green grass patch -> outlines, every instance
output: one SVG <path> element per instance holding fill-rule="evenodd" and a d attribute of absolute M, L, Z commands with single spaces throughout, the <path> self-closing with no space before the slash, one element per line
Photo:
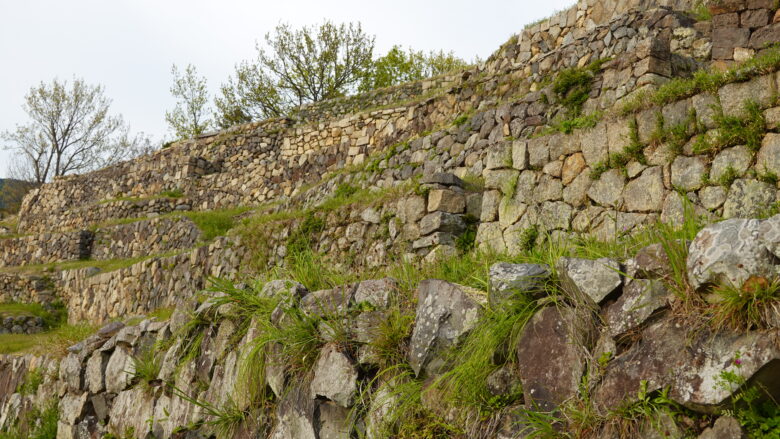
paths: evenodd
<path fill-rule="evenodd" d="M 731 83 L 747 81 L 752 78 L 777 71 L 780 67 L 780 48 L 772 47 L 756 57 L 734 66 L 726 71 L 708 70 L 700 70 L 694 73 L 691 78 L 678 78 L 665 83 L 654 92 L 639 93 L 631 99 L 625 102 L 620 110 L 621 114 L 629 114 L 654 105 L 661 106 L 684 99 L 703 92 L 716 93 L 721 86 Z"/>
<path fill-rule="evenodd" d="M 235 217 L 251 209 L 247 207 L 239 207 L 237 208 L 207 211 L 192 211 L 181 214 L 190 219 L 202 232 L 202 239 L 207 242 L 219 236 L 223 236 L 237 224 Z"/>
<path fill-rule="evenodd" d="M 24 334 L 0 334 L 0 354 L 23 353 L 30 353 L 40 355 L 47 355 L 57 357 L 64 357 L 67 353 L 67 348 L 93 334 L 98 328 L 88 324 L 78 324 L 76 325 L 64 325 L 49 331 L 37 334 L 28 335 Z"/>
<path fill-rule="evenodd" d="M 44 326 L 44 328 L 53 328 L 58 326 L 64 322 L 67 318 L 67 312 L 64 306 L 60 303 L 53 304 L 50 310 L 45 309 L 42 305 L 38 304 L 6 303 L 0 303 L 0 317 L 30 316 L 30 315 L 42 318 Z"/>

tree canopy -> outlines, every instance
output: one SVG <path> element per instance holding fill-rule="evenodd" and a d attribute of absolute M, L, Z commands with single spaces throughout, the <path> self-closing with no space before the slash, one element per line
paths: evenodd
<path fill-rule="evenodd" d="M 23 108 L 30 120 L 27 124 L 17 125 L 15 130 L 3 132 L 2 137 L 7 143 L 4 148 L 14 151 L 16 155 L 9 171 L 12 177 L 38 183 L 44 183 L 56 176 L 85 172 L 104 167 L 112 163 L 130 158 L 151 149 L 148 138 L 142 134 L 131 136 L 128 127 L 120 115 L 112 116 L 109 112 L 111 100 L 104 96 L 103 86 L 87 84 L 83 79 L 76 78 L 72 82 L 55 80 L 31 88 L 25 97 Z"/>
<path fill-rule="evenodd" d="M 177 101 L 173 110 L 166 112 L 166 121 L 178 138 L 188 138 L 198 136 L 208 131 L 212 125 L 210 108 L 208 103 L 209 97 L 206 78 L 198 75 L 197 69 L 190 63 L 181 73 L 174 64 L 171 70 L 173 81 L 170 92 Z"/>
<path fill-rule="evenodd" d="M 276 117 L 285 114 L 290 108 L 313 102 L 334 98 L 356 91 L 366 72 L 371 69 L 375 37 L 366 34 L 359 23 L 335 24 L 328 20 L 317 26 L 294 29 L 288 24 L 279 24 L 273 32 L 265 35 L 268 51 L 257 44 L 257 58 L 237 65 L 235 75 L 221 87 L 221 95 L 214 101 L 220 113 L 220 125 L 227 126 L 254 118 Z"/>
<path fill-rule="evenodd" d="M 455 56 L 453 52 L 432 51 L 427 54 L 411 49 L 405 50 L 396 44 L 385 55 L 375 60 L 360 85 L 360 91 L 363 92 L 435 76 L 468 66 L 467 62 Z"/>

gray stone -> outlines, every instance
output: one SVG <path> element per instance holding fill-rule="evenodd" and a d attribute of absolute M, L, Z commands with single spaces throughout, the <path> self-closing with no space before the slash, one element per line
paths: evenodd
<path fill-rule="evenodd" d="M 328 344 L 322 350 L 314 370 L 314 377 L 311 383 L 311 398 L 321 396 L 333 401 L 342 407 L 347 408 L 352 406 L 357 386 L 358 373 L 355 367 L 351 362 L 338 348 L 336 344 Z"/>
<path fill-rule="evenodd" d="M 276 411 L 274 415 L 276 422 L 274 428 L 269 436 L 272 439 L 318 439 L 318 435 L 316 431 L 315 418 L 316 402 L 310 398 L 310 392 L 301 385 L 296 385 L 284 393 L 277 405 Z"/>
<path fill-rule="evenodd" d="M 376 209 L 372 208 L 366 208 L 361 214 L 361 219 L 366 222 L 374 224 L 379 224 L 381 220 L 381 215 Z"/>
<path fill-rule="evenodd" d="M 449 186 L 463 187 L 463 181 L 458 177 L 451 173 L 435 173 L 428 175 L 424 176 L 421 182 L 425 184 L 439 184 Z"/>
<path fill-rule="evenodd" d="M 667 306 L 670 293 L 660 280 L 635 279 L 625 287 L 622 294 L 615 303 L 609 306 L 606 311 L 606 320 L 609 335 L 618 341 L 627 334 L 635 330 L 648 321 L 653 314 Z"/>
<path fill-rule="evenodd" d="M 504 169 L 500 170 L 487 170 L 482 173 L 485 181 L 485 188 L 490 189 L 502 189 L 508 185 L 510 181 L 516 180 L 519 173 L 519 171 L 514 169 Z"/>
<path fill-rule="evenodd" d="M 780 134 L 772 133 L 767 133 L 762 142 L 762 146 L 758 153 L 756 167 L 759 172 L 764 173 L 771 173 L 776 176 L 780 176 Z"/>
<path fill-rule="evenodd" d="M 540 225 L 547 231 L 554 230 L 569 230 L 573 213 L 571 206 L 561 201 L 556 201 L 554 202 L 546 202 L 542 204 L 539 214 Z"/>
<path fill-rule="evenodd" d="M 627 210 L 637 212 L 660 212 L 662 208 L 665 192 L 663 180 L 663 173 L 661 167 L 652 167 L 645 170 L 640 177 L 633 180 L 628 183 L 623 191 L 623 205 Z"/>
<path fill-rule="evenodd" d="M 599 179 L 592 183 L 587 192 L 588 197 L 599 205 L 612 207 L 616 207 L 621 198 L 622 192 L 625 185 L 625 178 L 619 170 L 615 169 L 610 169 L 601 175 Z"/>
<path fill-rule="evenodd" d="M 595 325 L 592 318 L 579 315 L 574 309 L 566 307 L 549 306 L 537 312 L 526 325 L 517 343 L 517 365 L 526 403 L 532 403 L 544 411 L 551 411 L 568 399 L 576 396 L 586 364 L 587 347 L 591 338 L 595 338 Z"/>
<path fill-rule="evenodd" d="M 486 382 L 488 390 L 491 394 L 497 396 L 510 395 L 518 390 L 519 385 L 519 381 L 517 377 L 513 372 L 510 366 L 502 366 L 491 373 L 487 378 Z"/>
<path fill-rule="evenodd" d="M 499 253 L 503 253 L 507 250 L 500 224 L 497 222 L 483 222 L 478 226 L 476 241 L 479 245 L 480 250 L 491 251 Z"/>
<path fill-rule="evenodd" d="M 717 419 L 712 427 L 706 429 L 697 439 L 744 439 L 746 436 L 740 425 L 739 421 L 731 416 L 723 415 Z"/>
<path fill-rule="evenodd" d="M 617 261 L 607 258 L 602 258 L 594 260 L 562 257 L 558 260 L 557 267 L 563 290 L 575 299 L 587 298 L 595 304 L 599 304 L 622 284 L 620 265 Z"/>
<path fill-rule="evenodd" d="M 671 316 L 651 324 L 632 347 L 609 362 L 601 382 L 593 393 L 593 401 L 598 409 L 605 409 L 634 400 L 640 388 L 645 384 L 647 393 L 667 388 L 671 399 L 693 410 L 712 413 L 722 408 L 737 388 L 717 385 L 722 381 L 722 371 L 734 372 L 760 388 L 768 389 L 776 399 L 777 387 L 771 384 L 777 375 L 780 356 L 780 351 L 773 339 L 777 334 L 775 330 L 772 335 L 753 332 L 739 334 L 726 331 L 714 333 L 700 327 L 692 328 L 674 321 Z M 736 353 L 740 354 L 740 366 L 735 365 Z"/>
<path fill-rule="evenodd" d="M 773 94 L 775 89 L 775 85 L 772 75 L 756 77 L 749 81 L 727 84 L 720 88 L 719 95 L 724 114 L 730 116 L 746 116 L 745 103 L 749 101 L 753 101 L 764 107 L 768 106 L 774 98 Z"/>
<path fill-rule="evenodd" d="M 420 235 L 427 235 L 434 232 L 442 232 L 454 234 L 460 234 L 465 230 L 466 225 L 461 216 L 441 211 L 437 211 L 429 214 L 422 218 L 420 222 Z"/>
<path fill-rule="evenodd" d="M 563 201 L 572 206 L 578 207 L 584 205 L 588 200 L 588 192 L 592 183 L 591 179 L 588 172 L 584 171 L 579 174 L 569 185 L 564 188 L 563 193 Z"/>
<path fill-rule="evenodd" d="M 753 153 L 745 146 L 741 145 L 723 150 L 717 155 L 713 161 L 709 177 L 710 181 L 718 182 L 726 175 L 730 168 L 739 176 L 743 175 L 747 170 L 752 162 L 753 158 Z"/>
<path fill-rule="evenodd" d="M 690 191 L 698 189 L 703 186 L 704 182 L 703 177 L 706 175 L 707 169 L 706 161 L 700 157 L 694 157 L 678 156 L 671 165 L 671 182 L 673 187 L 686 191 Z"/>
<path fill-rule="evenodd" d="M 122 346 L 117 346 L 110 358 L 106 366 L 105 375 L 105 383 L 106 391 L 113 393 L 119 393 L 129 386 L 132 377 L 131 375 L 135 369 L 135 364 L 130 354 L 126 348 Z"/>
<path fill-rule="evenodd" d="M 696 289 L 708 284 L 723 285 L 731 285 L 740 289 L 744 282 L 753 276 L 771 278 L 778 273 L 774 261 L 775 257 L 760 239 L 760 227 L 762 223 L 758 220 L 730 219 L 706 227 L 698 233 L 690 246 L 687 263 L 689 283 Z"/>
<path fill-rule="evenodd" d="M 533 193 L 535 202 L 540 203 L 546 201 L 562 200 L 563 186 L 560 179 L 555 178 L 547 174 L 543 174 L 539 180 Z"/>
<path fill-rule="evenodd" d="M 260 292 L 260 296 L 267 297 L 288 296 L 292 298 L 299 298 L 305 296 L 309 291 L 301 284 L 293 280 L 285 279 L 280 279 L 278 280 L 273 280 L 266 283 L 262 288 Z"/>
<path fill-rule="evenodd" d="M 95 351 L 87 362 L 85 373 L 85 387 L 94 394 L 98 393 L 105 389 L 104 376 L 109 357 L 104 353 L 100 351 Z"/>
<path fill-rule="evenodd" d="M 354 421 L 351 415 L 351 411 L 330 402 L 325 402 L 319 405 L 319 418 L 320 422 L 319 435 L 319 439 L 351 439 L 351 427 Z"/>
<path fill-rule="evenodd" d="M 397 295 L 399 290 L 398 282 L 394 279 L 388 278 L 373 280 L 368 280 L 360 282 L 357 287 L 354 298 L 355 303 L 361 303 L 365 302 L 370 304 L 378 309 L 386 309 L 390 304 L 395 295 Z"/>
<path fill-rule="evenodd" d="M 60 399 L 58 407 L 59 417 L 59 421 L 67 425 L 75 425 L 78 420 L 83 416 L 84 416 L 88 400 L 89 392 L 81 392 L 79 393 L 67 393 Z"/>
<path fill-rule="evenodd" d="M 512 144 L 512 167 L 518 170 L 525 170 L 528 164 L 528 160 L 527 143 L 522 141 L 514 141 Z"/>
<path fill-rule="evenodd" d="M 409 356 L 409 364 L 417 376 L 436 375 L 444 364 L 441 354 L 461 340 L 474 326 L 481 315 L 485 298 L 480 294 L 466 287 L 439 280 L 425 280 L 419 283 L 417 291 L 418 302 L 414 329 L 410 343 Z"/>
<path fill-rule="evenodd" d="M 479 217 L 481 222 L 489 222 L 496 221 L 498 218 L 499 203 L 501 202 L 502 196 L 498 190 L 488 190 L 483 193 L 482 202 L 481 213 Z"/>
<path fill-rule="evenodd" d="M 404 223 L 413 223 L 419 221 L 427 212 L 427 204 L 426 199 L 420 196 L 412 196 L 399 200 L 396 211 L 399 218 Z"/>
<path fill-rule="evenodd" d="M 724 188 L 720 186 L 709 186 L 702 188 L 699 192 L 699 198 L 704 208 L 711 210 L 717 209 L 718 207 L 722 206 L 726 199 L 726 192 Z"/>
<path fill-rule="evenodd" d="M 600 123 L 595 127 L 585 131 L 580 135 L 582 152 L 587 165 L 592 168 L 598 163 L 605 162 L 608 158 L 609 151 L 607 142 L 606 127 L 606 123 Z"/>
<path fill-rule="evenodd" d="M 772 185 L 757 180 L 737 179 L 730 187 L 723 209 L 723 218 L 747 218 L 756 217 L 766 213 L 776 201 L 777 189 Z"/>
<path fill-rule="evenodd" d="M 502 262 L 491 265 L 489 272 L 490 285 L 489 298 L 490 304 L 494 306 L 505 301 L 516 294 L 529 294 L 537 297 L 544 294 L 544 287 L 550 276 L 550 270 L 548 266 L 539 264 L 514 264 Z"/>
<path fill-rule="evenodd" d="M 346 312 L 352 302 L 356 288 L 354 284 L 352 285 L 340 286 L 332 289 L 315 291 L 307 295 L 301 299 L 300 306 L 303 311 L 309 315 L 332 316 Z"/>
<path fill-rule="evenodd" d="M 82 386 L 82 375 L 81 362 L 78 355 L 74 354 L 69 354 L 61 361 L 59 371 L 59 378 L 66 384 L 68 389 L 75 392 L 81 390 Z"/>
<path fill-rule="evenodd" d="M 512 149 L 508 143 L 503 142 L 495 145 L 488 150 L 485 160 L 485 169 L 491 170 L 494 169 L 513 168 L 513 164 Z"/>

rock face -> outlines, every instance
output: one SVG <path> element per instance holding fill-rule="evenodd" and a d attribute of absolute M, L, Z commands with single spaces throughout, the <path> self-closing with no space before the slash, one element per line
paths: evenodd
<path fill-rule="evenodd" d="M 778 220 L 774 219 L 765 225 L 762 232 L 762 220 L 731 219 L 706 227 L 699 232 L 690 246 L 687 264 L 690 284 L 696 289 L 708 284 L 729 285 L 739 288 L 752 276 L 771 278 L 778 274 L 776 257 L 768 248 L 776 248 L 776 235 L 772 226 Z"/>
<path fill-rule="evenodd" d="M 468 288 L 438 280 L 426 280 L 421 282 L 417 290 L 418 303 L 414 328 L 410 344 L 409 363 L 416 375 L 435 375 L 444 365 L 444 360 L 440 356 L 446 349 L 458 343 L 474 326 L 481 315 L 485 298 L 472 292 Z"/>
<path fill-rule="evenodd" d="M 544 293 L 543 289 L 550 275 L 549 267 L 545 265 L 535 264 L 520 264 L 496 263 L 490 267 L 490 289 L 489 300 L 492 305 L 499 304 L 517 294 L 529 294 L 533 296 L 538 296 Z"/>
<path fill-rule="evenodd" d="M 558 263 L 558 269 L 564 291 L 576 298 L 583 298 L 591 301 L 596 304 L 600 304 L 608 295 L 616 290 L 622 284 L 620 266 L 616 261 L 605 258 L 594 260 L 570 258 L 561 258 Z"/>
<path fill-rule="evenodd" d="M 358 373 L 355 367 L 345 355 L 339 351 L 337 346 L 333 345 L 328 345 L 321 351 L 320 356 L 314 371 L 315 375 L 311 385 L 311 392 L 313 399 L 321 396 L 335 402 L 340 406 L 346 408 L 351 407 L 356 389 Z"/>
<path fill-rule="evenodd" d="M 526 397 L 545 411 L 552 410 L 567 399 L 576 395 L 582 376 L 585 370 L 588 344 L 592 342 L 595 330 L 595 324 L 589 316 L 578 315 L 574 309 L 551 306 L 539 311 L 526 326 L 517 344 L 517 354 L 519 374 Z"/>
<path fill-rule="evenodd" d="M 733 390 L 728 386 L 724 387 L 719 385 L 722 381 L 721 372 L 725 370 L 734 372 L 756 384 L 764 386 L 772 392 L 779 390 L 769 377 L 778 373 L 780 349 L 776 342 L 777 332 L 768 337 L 764 334 L 754 333 L 739 335 L 731 333 L 688 332 L 687 328 L 671 319 L 664 319 L 653 324 L 644 331 L 640 340 L 628 350 L 611 361 L 607 367 L 603 378 L 594 395 L 594 401 L 602 408 L 610 407 L 637 394 L 643 381 L 648 383 L 648 392 L 668 387 L 670 399 L 694 410 L 713 411 L 721 406 L 731 395 Z"/>

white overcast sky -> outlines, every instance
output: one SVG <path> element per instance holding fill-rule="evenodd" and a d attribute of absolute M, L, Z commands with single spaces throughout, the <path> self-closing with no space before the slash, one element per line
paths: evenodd
<path fill-rule="evenodd" d="M 105 87 L 105 94 L 112 99 L 112 114 L 121 113 L 134 131 L 147 132 L 157 143 L 169 135 L 163 113 L 174 105 L 169 93 L 171 65 L 194 64 L 207 79 L 212 96 L 231 73 L 236 62 L 254 57 L 256 42 L 282 21 L 297 26 L 320 23 L 324 18 L 337 22 L 360 21 L 367 33 L 376 35 L 376 53 L 381 54 L 394 44 L 421 50 L 445 49 L 469 60 L 477 56 L 484 59 L 524 25 L 573 4 L 576 0 L 413 0 L 375 1 L 343 0 L 336 1 L 288 0 L 243 1 L 237 0 L 0 0 L 0 132 L 26 122 L 26 116 L 21 107 L 24 96 L 31 86 L 54 78 L 69 79 L 75 76 Z M 9 155 L 0 144 L 0 177 L 6 176 Z"/>

